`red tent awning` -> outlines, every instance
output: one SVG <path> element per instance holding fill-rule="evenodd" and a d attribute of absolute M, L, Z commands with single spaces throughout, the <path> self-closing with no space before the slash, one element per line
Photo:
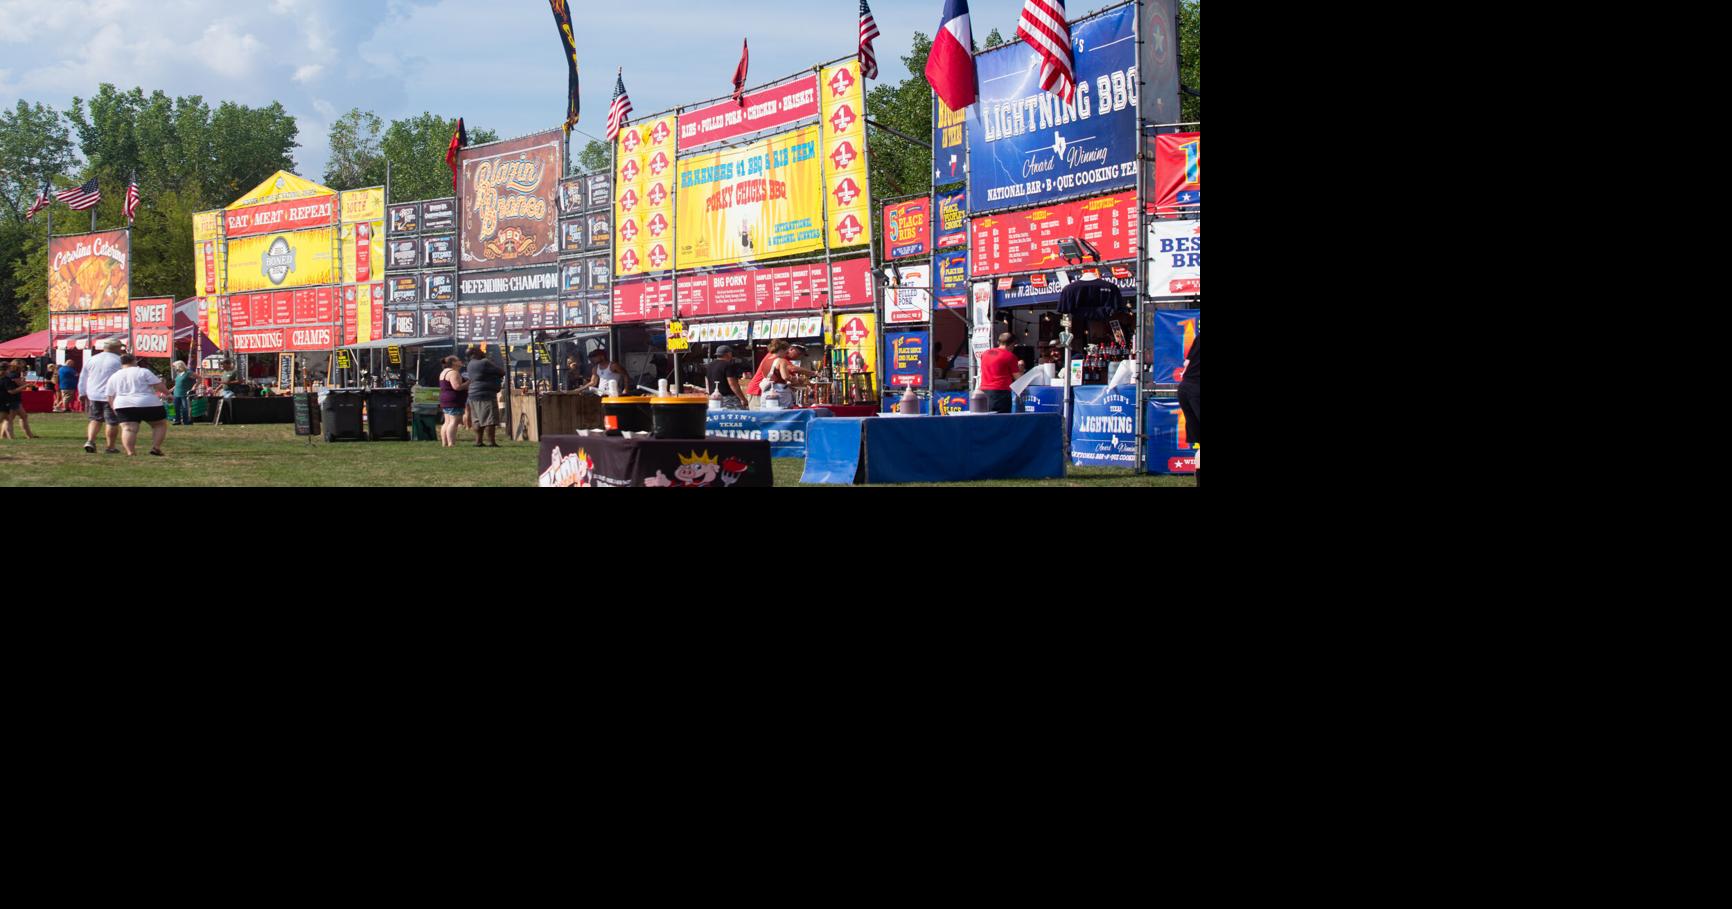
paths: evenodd
<path fill-rule="evenodd" d="M 13 359 L 44 356 L 48 352 L 50 344 L 49 330 L 45 330 L 1 343 L 0 344 L 0 358 Z"/>

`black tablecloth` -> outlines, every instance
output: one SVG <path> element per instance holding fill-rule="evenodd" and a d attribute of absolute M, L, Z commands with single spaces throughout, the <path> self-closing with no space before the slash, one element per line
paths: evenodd
<path fill-rule="evenodd" d="M 222 424 L 227 425 L 249 425 L 294 424 L 293 400 L 291 396 L 274 396 L 259 398 L 210 399 L 210 406 L 206 417 L 200 421 L 207 422 L 214 420 L 219 400 L 222 406 Z"/>
<path fill-rule="evenodd" d="M 762 488 L 774 486 L 771 445 L 766 441 L 710 439 L 690 441 L 664 441 L 645 438 L 609 437 L 597 431 L 591 434 L 542 436 L 540 446 L 538 485 L 545 488 L 578 487 Z"/>

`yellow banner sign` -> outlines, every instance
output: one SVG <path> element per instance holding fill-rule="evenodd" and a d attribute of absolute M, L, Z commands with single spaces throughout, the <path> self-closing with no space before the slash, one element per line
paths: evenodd
<path fill-rule="evenodd" d="M 231 211 L 250 206 L 265 205 L 307 198 L 337 195 L 335 191 L 285 171 L 279 171 L 226 208 Z"/>
<path fill-rule="evenodd" d="M 283 289 L 336 283 L 336 233 L 333 227 L 234 240 L 227 245 L 226 280 L 225 292 L 230 294 Z"/>
<path fill-rule="evenodd" d="M 383 187 L 378 187 L 342 192 L 340 196 L 341 223 L 348 224 L 370 221 L 382 221 L 384 217 L 385 198 Z"/>
<path fill-rule="evenodd" d="M 342 283 L 369 283 L 383 280 L 386 261 L 386 254 L 383 239 L 383 220 L 354 224 L 344 224 L 341 228 L 342 252 Z"/>
<path fill-rule="evenodd" d="M 677 118 L 672 115 L 630 126 L 622 130 L 617 140 L 614 235 L 615 253 L 614 275 L 621 277 L 664 271 L 673 267 L 674 225 L 675 150 Z"/>
<path fill-rule="evenodd" d="M 820 166 L 819 127 L 813 126 L 763 139 L 745 147 L 699 154 L 680 160 L 677 208 L 677 268 L 738 264 L 752 260 L 820 250 L 824 247 L 822 174 Z"/>
<path fill-rule="evenodd" d="M 857 60 L 823 70 L 820 89 L 823 98 L 822 153 L 825 161 L 829 243 L 832 250 L 869 244 L 872 238 L 863 83 Z"/>
<path fill-rule="evenodd" d="M 206 212 L 195 213 L 193 217 L 193 238 L 195 242 L 201 242 L 220 239 L 221 235 L 224 213 L 220 210 Z"/>

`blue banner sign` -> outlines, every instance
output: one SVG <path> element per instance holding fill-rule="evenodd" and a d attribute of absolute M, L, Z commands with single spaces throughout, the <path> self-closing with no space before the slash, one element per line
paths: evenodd
<path fill-rule="evenodd" d="M 902 389 L 905 385 L 918 389 L 925 388 L 927 383 L 929 344 L 929 333 L 924 331 L 912 332 L 885 332 L 886 357 L 888 365 L 886 372 L 886 388 Z"/>
<path fill-rule="evenodd" d="M 1136 455 L 1136 389 L 1133 384 L 1108 388 L 1094 387 L 1073 389 L 1072 461 L 1079 466 L 1134 468 Z"/>
<path fill-rule="evenodd" d="M 976 56 L 980 101 L 966 109 L 970 212 L 974 214 L 1100 194 L 1137 185 L 1138 57 L 1134 26 L 1136 7 L 1133 3 L 1070 26 L 1078 83 L 1070 104 L 1039 88 L 1040 56 L 1024 41 Z"/>
<path fill-rule="evenodd" d="M 970 298 L 968 271 L 968 262 L 969 254 L 966 249 L 953 252 L 940 254 L 935 257 L 937 281 L 936 303 L 939 308 L 963 308 L 967 306 Z"/>
<path fill-rule="evenodd" d="M 773 458 L 807 458 L 807 441 L 809 425 L 815 417 L 827 415 L 828 411 L 818 413 L 809 410 L 771 411 L 751 411 L 711 410 L 707 416 L 706 433 L 708 437 L 722 439 L 735 439 L 770 442 Z"/>

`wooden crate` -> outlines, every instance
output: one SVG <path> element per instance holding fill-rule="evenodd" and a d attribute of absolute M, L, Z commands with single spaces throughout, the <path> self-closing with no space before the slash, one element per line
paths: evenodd
<path fill-rule="evenodd" d="M 526 441 L 539 441 L 542 435 L 563 435 L 586 429 L 601 429 L 603 424 L 600 396 L 571 392 L 545 393 L 532 401 L 526 397 L 513 397 L 513 408 L 522 412 L 513 414 L 514 437 Z"/>

